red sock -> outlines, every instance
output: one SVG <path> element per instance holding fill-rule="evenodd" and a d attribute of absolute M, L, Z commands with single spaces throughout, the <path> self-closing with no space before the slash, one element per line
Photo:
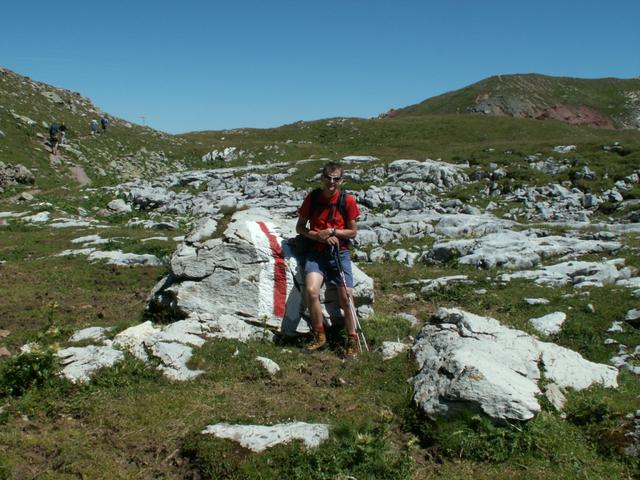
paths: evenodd
<path fill-rule="evenodd" d="M 322 333 L 324 332 L 324 325 L 320 325 L 319 327 L 314 327 L 313 329 L 315 332 Z"/>

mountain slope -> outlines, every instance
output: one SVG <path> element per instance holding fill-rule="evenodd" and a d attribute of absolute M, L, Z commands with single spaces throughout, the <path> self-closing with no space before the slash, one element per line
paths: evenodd
<path fill-rule="evenodd" d="M 38 172 L 36 176 L 38 187 L 51 188 L 69 183 L 68 167 L 82 167 L 95 184 L 106 184 L 125 179 L 173 170 L 190 156 L 186 140 L 145 127 L 133 124 L 102 111 L 89 100 L 78 93 L 41 83 L 0 67 L 0 161 L 9 164 L 21 164 Z M 50 157 L 50 149 L 47 143 L 49 125 L 52 121 L 67 126 L 67 145 L 62 147 L 58 158 Z M 107 133 L 103 135 L 90 135 L 89 124 L 92 118 L 99 120 L 104 115 L 111 121 Z"/>
<path fill-rule="evenodd" d="M 553 119 L 569 123 L 596 127 L 634 129 L 640 128 L 640 79 L 618 79 L 614 78 L 594 79 L 583 79 L 564 77 L 554 77 L 536 74 L 515 74 L 494 76 L 461 89 L 430 98 L 420 103 L 389 112 L 388 116 L 397 117 L 457 113 L 481 113 L 491 115 L 504 115 L 521 118 Z"/>

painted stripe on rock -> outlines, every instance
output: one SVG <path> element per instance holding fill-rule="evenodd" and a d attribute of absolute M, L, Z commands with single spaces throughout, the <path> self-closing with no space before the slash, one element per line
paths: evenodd
<path fill-rule="evenodd" d="M 257 224 L 268 239 L 272 257 L 274 261 L 273 274 L 274 281 L 273 288 L 273 314 L 278 317 L 282 318 L 285 314 L 286 301 L 287 295 L 287 277 L 286 264 L 282 249 L 277 237 L 271 232 L 265 222 L 259 221 Z"/>

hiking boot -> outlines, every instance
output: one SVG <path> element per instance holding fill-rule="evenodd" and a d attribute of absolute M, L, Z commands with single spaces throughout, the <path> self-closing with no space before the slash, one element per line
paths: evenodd
<path fill-rule="evenodd" d="M 313 338 L 310 343 L 309 343 L 304 347 L 303 351 L 307 353 L 311 353 L 316 351 L 320 351 L 325 349 L 327 345 L 326 335 L 325 332 L 319 332 L 313 331 Z"/>
<path fill-rule="evenodd" d="M 349 335 L 347 338 L 347 342 L 345 348 L 345 358 L 356 358 L 360 352 L 360 348 L 358 342 L 358 338 L 354 336 Z"/>

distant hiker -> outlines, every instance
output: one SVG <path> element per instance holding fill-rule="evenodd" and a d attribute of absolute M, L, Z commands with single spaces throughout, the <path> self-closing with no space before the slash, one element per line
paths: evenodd
<path fill-rule="evenodd" d="M 98 123 L 96 119 L 92 119 L 90 123 L 90 125 L 91 135 L 95 135 L 97 131 L 98 127 Z"/>
<path fill-rule="evenodd" d="M 51 148 L 51 152 L 53 155 L 57 155 L 58 149 L 58 145 L 60 133 L 58 123 L 54 122 L 49 125 L 49 143 Z"/>
<path fill-rule="evenodd" d="M 339 190 L 343 176 L 343 167 L 335 162 L 329 162 L 324 166 L 321 176 L 321 188 L 313 191 L 307 195 L 298 211 L 299 215 L 296 226 L 297 233 L 312 241 L 305 262 L 305 290 L 312 326 L 313 340 L 305 346 L 305 352 L 314 352 L 325 348 L 327 340 L 324 329 L 322 307 L 320 301 L 320 292 L 323 282 L 337 286 L 340 305 L 344 313 L 345 327 L 347 335 L 346 355 L 352 357 L 358 354 L 358 337 L 354 318 L 349 306 L 349 296 L 353 287 L 353 279 L 348 242 L 356 237 L 357 231 L 356 219 L 360 216 L 360 212 L 354 197 Z M 331 249 L 338 249 L 347 287 L 343 286 L 336 260 Z"/>
<path fill-rule="evenodd" d="M 102 133 L 106 133 L 107 128 L 109 124 L 109 123 L 108 119 L 104 116 L 102 116 L 100 120 L 101 125 L 102 129 Z"/>
<path fill-rule="evenodd" d="M 63 145 L 65 144 L 66 134 L 67 127 L 63 124 L 61 124 L 59 128 L 60 136 L 59 145 Z"/>

